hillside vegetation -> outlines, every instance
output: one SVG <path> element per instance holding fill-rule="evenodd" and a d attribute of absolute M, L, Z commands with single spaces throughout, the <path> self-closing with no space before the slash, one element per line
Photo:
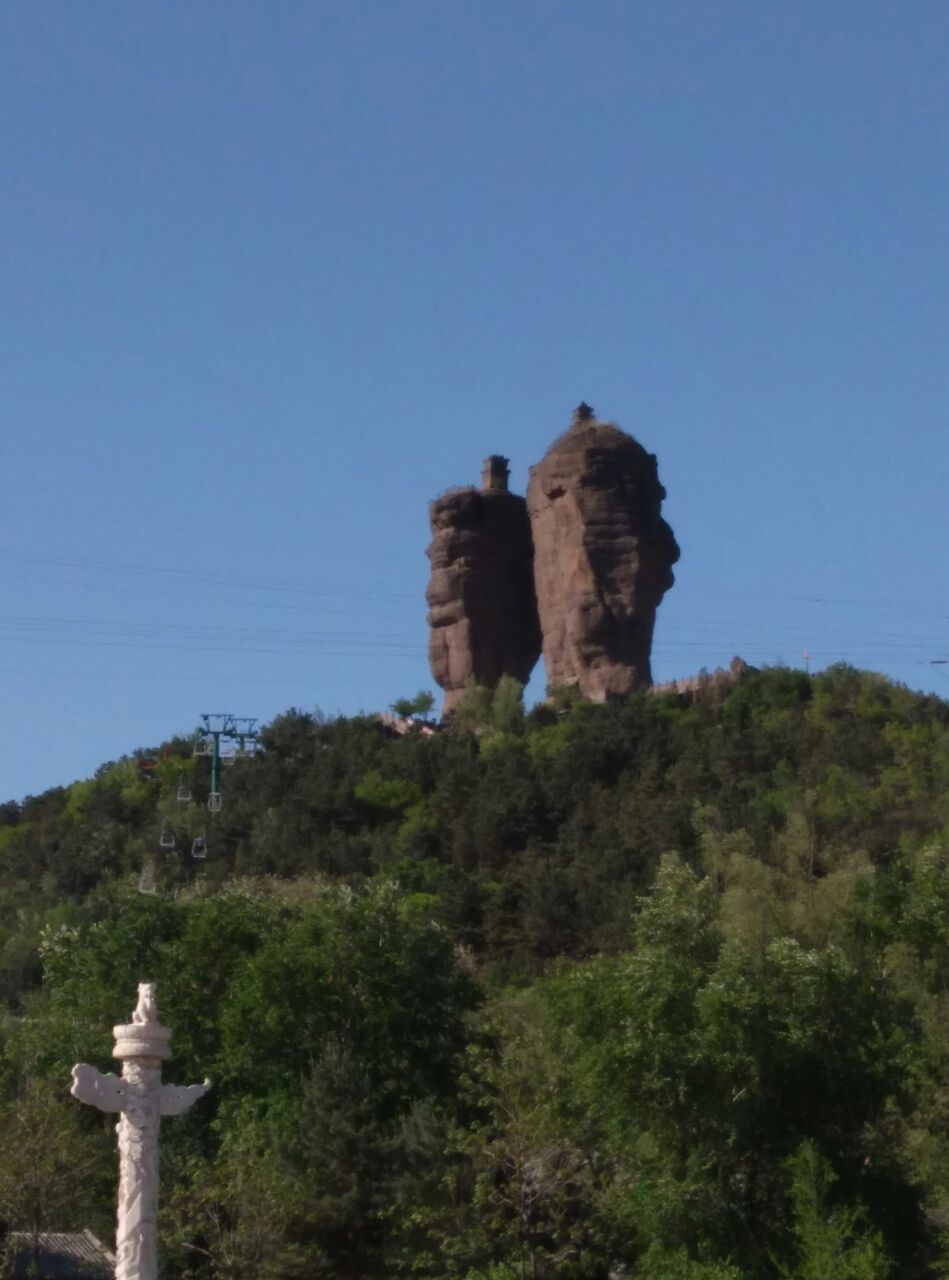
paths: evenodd
<path fill-rule="evenodd" d="M 291 710 L 264 729 L 262 752 L 225 773 L 223 813 L 208 820 L 208 761 L 193 759 L 186 739 L 103 766 L 93 779 L 0 807 L 0 1212 L 7 1227 L 89 1227 L 110 1238 L 114 1189 L 113 1122 L 66 1098 L 70 1066 L 79 1059 L 110 1069 L 111 1025 L 128 1017 L 139 979 L 158 981 L 160 1014 L 176 1033 L 169 1079 L 215 1081 L 207 1100 L 163 1128 L 163 1245 L 167 1276 L 238 1279 L 419 1277 L 444 1280 L 869 1280 L 949 1276 L 949 704 L 843 666 L 814 677 L 781 668 L 752 674 L 732 688 L 636 697 L 616 707 L 563 701 L 524 715 L 516 685 L 470 692 L 451 732 L 390 736 L 374 717 L 329 720 Z M 208 860 L 191 859 L 192 840 L 206 832 Z M 175 849 L 159 849 L 161 830 L 175 831 Z"/>

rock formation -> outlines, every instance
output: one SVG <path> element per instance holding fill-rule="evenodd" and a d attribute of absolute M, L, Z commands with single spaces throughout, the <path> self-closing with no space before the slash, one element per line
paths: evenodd
<path fill-rule="evenodd" d="M 456 708 L 468 680 L 493 688 L 505 673 L 525 684 L 539 656 L 541 643 L 533 581 L 531 534 L 524 498 L 508 492 L 508 460 L 496 455 L 485 460 L 481 491 L 471 487 L 450 490 L 429 504 L 433 539 L 427 551 L 432 568 L 427 594 L 430 627 L 429 656 L 433 677 L 445 691 L 443 714 L 448 715 Z"/>
<path fill-rule="evenodd" d="M 531 470 L 527 498 L 535 557 L 534 574 L 548 684 L 578 685 L 583 694 L 596 702 L 618 698 L 651 684 L 650 654 L 657 606 L 674 581 L 671 568 L 680 554 L 671 529 L 659 514 L 665 492 L 658 479 L 656 457 L 612 423 L 597 421 L 584 403 L 575 412 L 573 423 Z"/>

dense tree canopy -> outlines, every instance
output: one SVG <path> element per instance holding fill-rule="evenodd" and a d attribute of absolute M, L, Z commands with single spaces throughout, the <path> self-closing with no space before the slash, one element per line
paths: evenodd
<path fill-rule="evenodd" d="M 291 709 L 264 730 L 262 751 L 226 772 L 224 811 L 208 824 L 208 767 L 182 738 L 103 766 L 92 779 L 0 807 L 0 1219 L 13 1228 L 89 1226 L 110 1235 L 113 1147 L 109 1123 L 65 1097 L 70 1065 L 81 1058 L 109 1067 L 111 1025 L 128 1015 L 139 979 L 157 980 L 162 1016 L 175 1030 L 174 1079 L 214 1078 L 213 1094 L 165 1131 L 163 1235 L 168 1275 L 193 1277 L 428 1277 L 432 1280 L 778 1280 L 872 1280 L 949 1275 L 949 704 L 842 666 L 815 677 L 776 668 L 736 683 L 594 707 L 563 695 L 525 715 L 515 688 L 469 691 L 450 731 L 397 733 L 374 717 L 328 720 Z M 35 1160 L 24 1135 L 51 1132 L 66 1160 Z M 192 840 L 205 833 L 208 859 L 191 859 Z M 158 848 L 162 829 L 175 832 L 175 849 Z M 411 698 L 399 712 L 425 713 Z"/>

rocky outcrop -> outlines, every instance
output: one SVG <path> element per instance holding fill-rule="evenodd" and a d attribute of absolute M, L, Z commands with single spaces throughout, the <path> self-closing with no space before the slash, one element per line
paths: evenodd
<path fill-rule="evenodd" d="M 541 641 L 533 583 L 531 533 L 524 499 L 507 491 L 507 460 L 494 455 L 484 463 L 481 492 L 472 487 L 451 490 L 430 503 L 432 541 L 428 549 L 432 572 L 427 590 L 430 664 L 435 681 L 445 690 L 443 715 L 452 714 L 469 680 L 493 688 L 503 675 L 510 675 L 525 684 L 541 652 Z"/>
<path fill-rule="evenodd" d="M 583 694 L 596 702 L 619 698 L 651 684 L 650 654 L 657 607 L 673 582 L 672 568 L 680 553 L 671 530 L 659 513 L 665 492 L 658 479 L 656 457 L 613 423 L 597 421 L 585 403 L 576 410 L 572 424 L 531 471 L 527 497 L 535 559 L 534 575 L 548 683 L 552 685 L 578 685 Z"/>

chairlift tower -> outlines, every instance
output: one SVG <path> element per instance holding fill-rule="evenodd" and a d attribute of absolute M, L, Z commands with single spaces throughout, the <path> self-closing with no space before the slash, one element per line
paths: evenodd
<path fill-rule="evenodd" d="M 211 755 L 211 788 L 207 807 L 212 813 L 220 811 L 222 804 L 220 785 L 220 774 L 222 759 L 222 743 L 237 745 L 229 759 L 252 754 L 258 735 L 256 718 L 238 717 L 228 713 L 202 713 L 201 718 L 204 726 L 195 741 L 195 755 Z"/>

